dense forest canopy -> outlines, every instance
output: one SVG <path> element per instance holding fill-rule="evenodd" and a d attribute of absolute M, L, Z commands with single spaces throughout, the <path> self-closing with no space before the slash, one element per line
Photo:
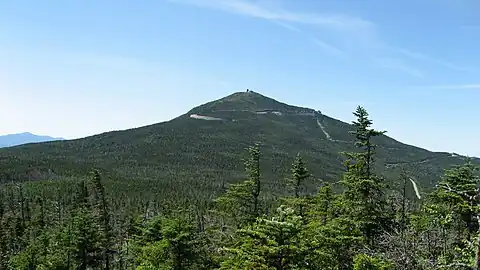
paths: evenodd
<path fill-rule="evenodd" d="M 133 129 L 109 132 L 80 139 L 27 145 L 0 149 L 0 182 L 50 180 L 70 178 L 81 178 L 94 168 L 98 169 L 106 182 L 122 192 L 130 192 L 133 187 L 140 192 L 150 191 L 143 196 L 154 196 L 156 200 L 180 203 L 194 200 L 208 202 L 223 193 L 227 185 L 245 180 L 242 160 L 245 156 L 245 149 L 256 142 L 261 142 L 260 170 L 262 175 L 264 194 L 272 199 L 286 195 L 283 185 L 293 158 L 300 152 L 312 175 L 303 183 L 309 192 L 316 192 L 320 181 L 335 182 L 344 174 L 346 156 L 340 152 L 356 152 L 355 137 L 351 132 L 355 126 L 327 116 L 316 110 L 286 104 L 253 91 L 236 93 L 195 107 L 183 115 L 169 121 Z M 441 176 L 446 167 L 463 164 L 465 157 L 453 153 L 434 152 L 402 143 L 384 134 L 371 138 L 377 146 L 372 170 L 378 175 L 393 184 L 404 169 L 408 170 L 410 177 L 417 181 L 422 191 L 430 191 Z M 472 159 L 473 163 L 480 164 L 480 159 Z M 220 119 L 208 121 L 201 117 Z M 408 187 L 407 192 L 412 193 L 412 188 Z"/>
<path fill-rule="evenodd" d="M 377 161 L 378 148 L 375 142 L 384 132 L 371 129 L 372 122 L 365 108 L 358 107 L 354 113 L 356 119 L 352 124 L 351 135 L 355 141 L 342 154 L 345 162 L 342 174 L 332 181 L 313 181 L 316 177 L 313 172 L 321 171 L 326 164 L 307 162 L 301 153 L 291 156 L 288 176 L 269 183 L 265 182 L 264 167 L 273 164 L 261 162 L 263 151 L 269 147 L 265 142 L 252 141 L 245 154 L 243 180 L 232 182 L 227 179 L 221 183 L 219 196 L 202 188 L 189 190 L 189 196 L 174 190 L 184 190 L 189 183 L 179 178 L 172 178 L 167 182 L 138 178 L 134 181 L 116 181 L 92 166 L 90 175 L 83 175 L 73 169 L 70 177 L 52 174 L 52 179 L 39 179 L 28 181 L 13 177 L 6 179 L 7 175 L 15 175 L 13 168 L 4 172 L 0 192 L 0 269 L 277 269 L 352 269 L 356 270 L 389 269 L 480 269 L 480 197 L 478 167 L 467 158 L 463 164 L 452 166 L 437 179 L 430 193 L 419 191 L 419 179 L 412 177 L 411 166 L 402 166 L 402 173 L 396 179 L 388 179 L 378 171 Z M 183 196 L 183 200 L 171 200 L 175 196 Z M 174 193 L 164 197 L 166 192 Z"/>

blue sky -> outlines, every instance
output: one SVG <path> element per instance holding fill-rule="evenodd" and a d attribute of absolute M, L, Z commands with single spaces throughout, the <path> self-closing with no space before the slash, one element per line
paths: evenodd
<path fill-rule="evenodd" d="M 480 156 L 480 127 L 479 122 L 480 110 L 480 0 L 419 0 L 397 1 L 371 0 L 362 1 L 306 0 L 141 0 L 137 1 L 117 0 L 61 0 L 9 0 L 0 2 L 0 134 L 28 132 L 76 138 L 111 130 L 126 129 L 171 119 L 202 103 L 248 88 L 288 103 L 318 109 L 331 116 L 346 121 L 352 121 L 351 111 L 359 104 L 367 108 L 377 128 L 387 130 L 389 135 L 401 141 L 430 149 Z"/>

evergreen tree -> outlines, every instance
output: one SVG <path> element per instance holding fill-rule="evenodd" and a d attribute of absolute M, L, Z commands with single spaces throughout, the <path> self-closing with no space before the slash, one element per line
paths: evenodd
<path fill-rule="evenodd" d="M 216 199 L 215 212 L 223 217 L 223 219 L 233 219 L 235 225 L 243 225 L 254 221 L 258 217 L 260 216 L 260 198 L 259 198 L 261 190 L 260 173 L 259 163 L 260 155 L 259 145 L 257 143 L 256 145 L 248 148 L 249 157 L 245 162 L 245 168 L 247 173 L 248 179 L 240 183 L 232 184 L 223 195 Z"/>
<path fill-rule="evenodd" d="M 385 186 L 383 179 L 373 174 L 374 151 L 376 146 L 372 141 L 373 138 L 384 133 L 370 128 L 372 121 L 368 118 L 368 114 L 366 110 L 359 106 L 353 114 L 358 118 L 353 123 L 355 130 L 351 132 L 355 135 L 356 140 L 355 145 L 359 152 L 344 153 L 347 158 L 345 163 L 347 170 L 341 182 L 346 189 L 344 193 L 344 198 L 347 210 L 350 216 L 358 225 L 370 246 L 374 247 L 374 239 L 385 229 L 388 224 L 388 220 L 384 190 Z"/>
<path fill-rule="evenodd" d="M 295 198 L 299 198 L 301 196 L 302 189 L 305 182 L 310 176 L 310 174 L 307 169 L 303 160 L 299 153 L 298 153 L 292 165 L 291 171 L 292 175 L 290 179 L 288 177 L 287 182 L 292 190 L 293 190 Z"/>
<path fill-rule="evenodd" d="M 286 179 L 287 184 L 293 193 L 294 197 L 286 199 L 287 203 L 293 206 L 297 210 L 299 215 L 303 217 L 305 209 L 307 203 L 307 199 L 305 197 L 305 181 L 311 176 L 307 169 L 303 160 L 298 153 L 292 165 L 291 172 L 292 173 L 291 177 Z"/>
<path fill-rule="evenodd" d="M 479 201 L 476 201 L 477 189 L 480 182 L 480 179 L 476 173 L 480 169 L 471 163 L 471 159 L 467 161 L 464 165 L 456 166 L 450 169 L 446 170 L 438 186 L 439 188 L 432 195 L 435 202 L 445 204 L 450 206 L 453 214 L 463 221 L 463 225 L 467 227 L 470 234 L 475 233 L 478 229 L 478 225 L 475 216 L 477 210 L 476 207 Z M 458 191 L 456 193 L 450 191 Z"/>
<path fill-rule="evenodd" d="M 137 256 L 137 261 L 139 265 L 137 269 L 168 269 L 177 270 L 202 269 L 204 261 L 207 261 L 207 255 L 202 253 L 202 247 L 198 238 L 193 222 L 183 218 L 173 218 L 157 217 L 148 222 L 134 244 Z"/>
<path fill-rule="evenodd" d="M 295 214 L 293 209 L 282 206 L 277 209 L 277 214 L 270 219 L 266 218 L 259 218 L 255 223 L 237 231 L 237 239 L 232 247 L 224 249 L 228 254 L 226 258 L 221 264 L 221 269 L 274 269 L 278 270 L 297 269 L 304 269 L 304 257 L 307 251 L 302 244 L 302 239 L 301 235 L 303 223 L 301 217 Z"/>
<path fill-rule="evenodd" d="M 345 206 L 340 196 L 333 194 L 332 188 L 331 184 L 325 183 L 321 187 L 309 206 L 307 213 L 307 224 L 303 233 L 303 239 L 305 244 L 311 252 L 307 253 L 305 259 L 309 266 L 309 269 L 329 269 L 333 270 L 346 269 L 351 269 L 355 251 L 361 247 L 362 235 L 353 220 L 344 216 Z"/>
<path fill-rule="evenodd" d="M 92 174 L 91 182 L 92 190 L 92 204 L 94 213 L 98 222 L 99 230 L 101 237 L 100 244 L 102 248 L 102 255 L 104 263 L 104 270 L 110 270 L 110 248 L 112 244 L 111 239 L 112 229 L 110 225 L 110 220 L 104 186 L 101 182 L 101 178 L 100 174 L 98 170 L 94 170 Z"/>
<path fill-rule="evenodd" d="M 465 253 L 471 253 L 474 258 L 473 263 L 473 269 L 480 269 L 480 236 L 479 232 L 480 222 L 480 186 L 479 188 L 480 179 L 477 174 L 479 168 L 471 163 L 471 160 L 467 160 L 466 164 L 460 166 L 456 166 L 451 169 L 446 171 L 444 176 L 437 187 L 439 188 L 432 195 L 434 204 L 431 206 L 438 209 L 440 205 L 444 206 L 444 214 L 448 219 L 450 226 L 455 229 L 454 248 L 461 256 Z M 444 264 L 458 264 L 458 260 L 454 258 L 456 254 L 452 252 L 447 253 L 445 250 L 444 255 L 452 254 L 453 257 L 447 257 Z M 467 232 L 467 236 L 462 237 L 462 226 L 459 224 L 462 223 Z M 471 239 L 472 236 L 476 236 L 476 239 Z M 444 238 L 446 238 L 444 229 Z"/>
<path fill-rule="evenodd" d="M 354 265 L 353 270 L 394 270 L 393 266 L 390 262 L 377 258 L 364 254 L 359 254 L 355 256 L 354 261 Z"/>
<path fill-rule="evenodd" d="M 248 181 L 250 181 L 252 186 L 251 195 L 253 203 L 253 211 L 251 219 L 253 220 L 260 216 L 260 200 L 259 198 L 261 189 L 260 174 L 260 151 L 258 143 L 251 147 L 248 148 L 249 158 L 245 162 L 245 166 L 248 178 Z"/>

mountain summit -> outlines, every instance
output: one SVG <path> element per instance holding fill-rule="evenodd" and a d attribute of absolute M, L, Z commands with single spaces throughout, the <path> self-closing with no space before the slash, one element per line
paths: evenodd
<path fill-rule="evenodd" d="M 195 108 L 191 112 L 199 113 L 214 112 L 237 111 L 244 111 L 257 112 L 270 111 L 293 112 L 297 112 L 305 110 L 313 111 L 314 110 L 289 105 L 247 89 L 247 92 L 238 92 L 217 100 L 205 104 Z"/>
<path fill-rule="evenodd" d="M 145 188 L 151 188 L 150 181 L 159 181 L 163 189 L 155 191 L 171 199 L 186 198 L 194 194 L 215 194 L 222 191 L 226 184 L 244 179 L 243 162 L 245 148 L 257 142 L 261 143 L 261 171 L 264 187 L 273 192 L 282 192 L 285 177 L 289 175 L 290 166 L 296 154 L 300 152 L 313 176 L 308 183 L 312 192 L 317 186 L 316 179 L 337 181 L 344 170 L 342 151 L 355 151 L 353 136 L 349 132 L 354 128 L 349 124 L 332 118 L 312 109 L 288 105 L 252 91 L 238 93 L 201 105 L 170 121 L 134 129 L 111 132 L 72 141 L 61 141 L 15 147 L 0 150 L 0 170 L 8 171 L 12 177 L 25 178 L 29 171 L 35 170 L 35 178 L 42 179 L 50 175 L 83 176 L 93 168 L 101 169 L 109 178 L 128 188 L 129 181 L 139 181 L 145 184 Z M 464 163 L 464 157 L 447 153 L 432 152 L 399 142 L 383 135 L 376 139 L 377 147 L 376 170 L 392 181 L 396 181 L 403 168 L 423 186 L 428 187 L 438 180 L 444 169 L 453 164 Z"/>

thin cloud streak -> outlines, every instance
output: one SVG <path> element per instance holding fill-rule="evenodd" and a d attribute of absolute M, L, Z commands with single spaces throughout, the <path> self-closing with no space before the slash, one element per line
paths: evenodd
<path fill-rule="evenodd" d="M 321 40 L 291 24 L 292 23 L 306 24 L 341 29 L 351 29 L 359 27 L 370 27 L 371 22 L 356 18 L 338 15 L 320 15 L 296 13 L 289 12 L 282 10 L 270 10 L 250 2 L 239 0 L 167 0 L 171 2 L 187 4 L 203 7 L 211 8 L 255 18 L 267 20 L 293 32 L 299 33 L 309 39 L 316 45 L 329 54 L 339 58 L 344 58 L 347 54 L 342 50 L 333 45 Z"/>
<path fill-rule="evenodd" d="M 350 49 L 355 50 L 361 48 L 367 54 L 372 53 L 374 61 L 379 59 L 376 57 L 380 51 L 393 57 L 401 55 L 406 58 L 429 63 L 452 70 L 471 73 L 480 73 L 478 69 L 463 66 L 447 61 L 442 60 L 417 52 L 388 45 L 383 41 L 378 33 L 376 23 L 363 18 L 339 14 L 318 14 L 294 12 L 284 10 L 280 8 L 268 8 L 247 0 L 166 0 L 171 2 L 185 4 L 214 9 L 237 14 L 271 21 L 289 30 L 303 34 L 324 50 L 338 57 L 345 57 L 347 53 L 336 46 L 325 42 L 292 25 L 293 24 L 301 24 L 319 27 L 340 33 L 346 46 L 356 43 L 356 46 Z M 395 65 L 390 64 L 389 67 L 409 74 L 418 77 L 424 76 L 418 69 L 396 63 Z"/>
<path fill-rule="evenodd" d="M 401 71 L 410 75 L 414 77 L 420 78 L 424 78 L 424 74 L 422 72 L 415 68 L 411 67 L 404 63 L 401 59 L 384 57 L 385 58 L 380 58 L 376 59 L 376 62 L 381 66 L 385 68 L 397 70 Z"/>
<path fill-rule="evenodd" d="M 460 66 L 456 64 L 450 62 L 437 59 L 431 57 L 424 54 L 419 53 L 410 51 L 405 49 L 396 49 L 397 52 L 409 58 L 423 61 L 432 63 L 441 66 L 452 69 L 454 70 L 467 72 L 472 73 L 477 73 L 480 71 L 477 69 L 475 69 L 467 67 Z"/>
<path fill-rule="evenodd" d="M 328 43 L 323 41 L 304 31 L 290 24 L 285 23 L 278 21 L 271 21 L 289 30 L 300 34 L 311 40 L 314 44 L 322 48 L 323 50 L 332 55 L 339 58 L 345 58 L 346 56 L 346 52 Z"/>
<path fill-rule="evenodd" d="M 480 90 L 480 84 L 463 84 L 459 85 L 447 85 L 427 86 L 418 86 L 412 88 L 416 89 L 421 89 L 440 90 Z"/>
<path fill-rule="evenodd" d="M 167 1 L 212 8 L 231 12 L 257 18 L 287 22 L 331 27 L 344 29 L 357 30 L 362 28 L 367 29 L 374 27 L 373 23 L 367 20 L 361 18 L 337 14 L 315 14 L 292 12 L 280 9 L 275 10 L 266 8 L 249 1 L 239 0 L 169 0 Z"/>

